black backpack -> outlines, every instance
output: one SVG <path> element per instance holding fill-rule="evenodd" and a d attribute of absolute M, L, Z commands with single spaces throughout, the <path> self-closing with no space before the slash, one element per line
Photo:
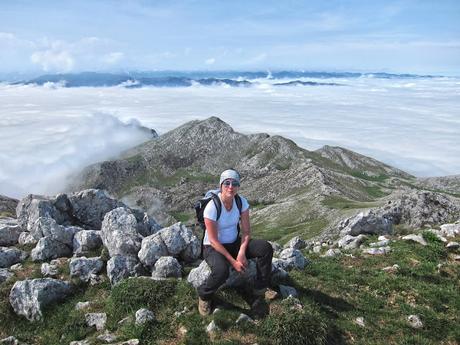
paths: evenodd
<path fill-rule="evenodd" d="M 222 204 L 220 199 L 218 195 L 219 191 L 218 189 L 216 190 L 211 190 L 206 193 L 203 198 L 197 201 L 194 206 L 196 214 L 197 221 L 203 231 L 203 234 L 201 244 L 201 258 L 203 254 L 203 246 L 206 228 L 205 225 L 203 213 L 206 206 L 210 201 L 214 202 L 217 212 L 217 216 L 216 221 L 218 221 L 220 217 L 222 210 Z M 242 201 L 240 196 L 237 193 L 235 196 L 235 201 L 239 211 L 241 216 L 242 210 Z M 237 226 L 238 234 L 238 238 L 240 233 L 240 227 L 239 222 Z"/>

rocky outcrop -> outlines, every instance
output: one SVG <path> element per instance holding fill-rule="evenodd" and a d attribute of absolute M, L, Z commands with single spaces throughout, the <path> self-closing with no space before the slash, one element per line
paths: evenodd
<path fill-rule="evenodd" d="M 42 308 L 63 299 L 70 294 L 72 290 L 69 283 L 49 278 L 26 280 L 16 282 L 10 292 L 9 300 L 13 309 L 18 315 L 22 315 L 30 321 L 36 321 L 42 319 Z"/>
<path fill-rule="evenodd" d="M 0 218 L 0 246 L 6 246 L 17 245 L 19 237 L 22 231 L 21 227 L 18 225 L 18 221 L 13 218 Z"/>
<path fill-rule="evenodd" d="M 340 233 L 342 236 L 349 235 L 353 236 L 357 236 L 361 234 L 391 234 L 393 230 L 392 231 L 393 220 L 393 216 L 384 215 L 380 215 L 375 211 L 373 209 L 361 212 L 355 216 L 345 220 L 339 224 Z"/>

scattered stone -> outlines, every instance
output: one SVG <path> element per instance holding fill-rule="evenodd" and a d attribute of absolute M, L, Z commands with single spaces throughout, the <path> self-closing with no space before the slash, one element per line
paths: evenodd
<path fill-rule="evenodd" d="M 13 271 L 15 272 L 23 270 L 23 266 L 22 263 L 18 263 L 13 265 L 9 268 L 12 272 Z"/>
<path fill-rule="evenodd" d="M 362 235 L 355 236 L 349 235 L 345 235 L 345 236 L 341 238 L 338 242 L 338 247 L 347 250 L 355 249 L 359 247 L 367 237 L 368 236 Z"/>
<path fill-rule="evenodd" d="M 381 269 L 386 272 L 393 273 L 397 272 L 399 270 L 400 266 L 396 264 L 394 264 L 394 265 L 383 268 Z"/>
<path fill-rule="evenodd" d="M 446 246 L 447 249 L 454 250 L 460 248 L 460 243 L 458 242 L 449 242 Z"/>
<path fill-rule="evenodd" d="M 321 252 L 322 248 L 321 245 L 317 245 L 313 246 L 313 250 L 312 248 L 313 253 L 317 253 L 316 254 Z"/>
<path fill-rule="evenodd" d="M 141 246 L 142 236 L 137 231 L 137 220 L 131 211 L 125 207 L 119 207 L 107 213 L 102 221 L 101 235 L 104 246 L 108 249 L 110 257 L 113 257 L 118 255 L 123 256 L 136 256 Z"/>
<path fill-rule="evenodd" d="M 374 248 L 367 248 L 363 249 L 363 253 L 371 255 L 384 255 L 390 252 L 391 250 L 392 249 L 388 246 L 384 247 Z"/>
<path fill-rule="evenodd" d="M 31 250 L 31 255 L 32 261 L 45 261 L 49 259 L 54 259 L 60 257 L 64 257 L 62 256 L 68 257 L 72 255 L 72 248 L 65 244 L 54 239 L 50 237 L 42 237 L 38 242 L 35 248 Z"/>
<path fill-rule="evenodd" d="M 453 257 L 454 261 L 460 261 L 460 255 L 457 255 Z"/>
<path fill-rule="evenodd" d="M 440 230 L 441 235 L 447 237 L 454 237 L 460 235 L 460 223 L 454 223 L 452 224 L 445 224 L 441 225 Z"/>
<path fill-rule="evenodd" d="M 190 310 L 185 306 L 182 311 L 176 311 L 174 314 L 175 317 L 179 317 L 184 314 L 185 314 Z"/>
<path fill-rule="evenodd" d="M 129 277 L 138 276 L 142 274 L 142 266 L 136 257 L 132 256 L 122 256 L 118 255 L 111 258 L 107 263 L 107 274 L 109 278 L 112 285 L 114 285 L 121 281 L 121 280 Z"/>
<path fill-rule="evenodd" d="M 85 318 L 86 322 L 89 327 L 95 326 L 98 331 L 105 329 L 105 325 L 107 320 L 107 316 L 106 313 L 87 313 L 86 315 L 85 313 Z"/>
<path fill-rule="evenodd" d="M 106 281 L 107 280 L 105 276 L 95 274 L 91 273 L 89 278 L 90 286 L 94 286 L 102 283 Z"/>
<path fill-rule="evenodd" d="M 27 258 L 28 256 L 29 255 L 25 252 L 14 247 L 0 247 L 0 268 L 8 268 L 12 266 L 14 264 L 21 262 Z"/>
<path fill-rule="evenodd" d="M 153 278 L 158 279 L 166 278 L 170 277 L 175 278 L 180 278 L 182 274 L 182 268 L 180 264 L 176 258 L 170 256 L 166 256 L 158 259 L 155 264 L 153 268 L 152 275 Z"/>
<path fill-rule="evenodd" d="M 8 280 L 14 276 L 15 275 L 7 270 L 9 269 L 1 268 L 0 268 L 0 284 Z"/>
<path fill-rule="evenodd" d="M 294 287 L 283 285 L 280 284 L 279 286 L 280 292 L 283 298 L 288 298 L 289 296 L 294 297 L 298 297 L 298 293 L 296 289 Z"/>
<path fill-rule="evenodd" d="M 426 240 L 421 236 L 419 235 L 411 234 L 409 235 L 403 236 L 402 239 L 408 241 L 416 242 L 424 246 L 428 245 L 427 244 Z"/>
<path fill-rule="evenodd" d="M 79 279 L 84 282 L 88 282 L 92 275 L 96 275 L 102 270 L 104 263 L 100 257 L 89 258 L 83 257 L 78 258 L 72 258 L 69 265 L 70 271 L 70 276 L 75 277 Z"/>
<path fill-rule="evenodd" d="M 10 336 L 6 338 L 0 340 L 0 344 L 3 345 L 25 345 L 25 344 L 21 342 L 16 338 L 14 336 Z"/>
<path fill-rule="evenodd" d="M 87 301 L 83 302 L 78 302 L 75 307 L 76 310 L 81 310 L 89 308 L 91 304 L 91 302 Z"/>
<path fill-rule="evenodd" d="M 381 240 L 377 242 L 370 243 L 369 246 L 372 247 L 382 247 L 387 246 L 390 242 L 390 240 L 388 239 L 383 239 L 385 240 Z"/>
<path fill-rule="evenodd" d="M 72 341 L 68 344 L 71 345 L 91 345 L 90 341 L 85 339 L 85 340 L 76 341 Z"/>
<path fill-rule="evenodd" d="M 57 265 L 48 263 L 42 263 L 41 268 L 41 274 L 45 277 L 55 277 L 58 275 L 59 271 L 59 269 Z"/>
<path fill-rule="evenodd" d="M 274 255 L 278 256 L 279 254 L 282 250 L 283 249 L 282 246 L 277 243 L 272 241 L 268 241 L 272 247 L 274 254 Z"/>
<path fill-rule="evenodd" d="M 93 230 L 83 230 L 76 233 L 73 239 L 73 252 L 75 256 L 83 256 L 87 254 L 92 251 L 99 249 L 102 245 L 101 231 Z"/>
<path fill-rule="evenodd" d="M 17 245 L 19 237 L 22 231 L 21 227 L 18 225 L 18 221 L 13 218 L 0 218 L 0 246 L 8 246 Z"/>
<path fill-rule="evenodd" d="M 116 343 L 113 345 L 139 345 L 140 341 L 137 339 L 132 339 L 122 342 Z"/>
<path fill-rule="evenodd" d="M 117 336 L 111 333 L 107 330 L 104 333 L 98 336 L 97 335 L 97 339 L 103 342 L 107 343 L 111 343 L 115 342 L 118 338 Z"/>
<path fill-rule="evenodd" d="M 324 255 L 321 256 L 323 257 L 335 257 L 341 254 L 341 250 L 336 248 L 330 248 L 332 249 L 328 249 Z"/>
<path fill-rule="evenodd" d="M 290 240 L 284 247 L 284 248 L 301 249 L 305 248 L 306 243 L 305 242 L 300 236 L 296 236 Z"/>
<path fill-rule="evenodd" d="M 212 334 L 218 331 L 220 331 L 219 327 L 216 324 L 214 320 L 210 322 L 206 328 L 206 332 L 210 334 Z"/>
<path fill-rule="evenodd" d="M 152 321 L 155 320 L 155 316 L 153 312 L 147 309 L 143 308 L 138 310 L 137 309 L 135 316 L 135 324 L 138 325 L 142 325 L 144 324 Z"/>
<path fill-rule="evenodd" d="M 418 315 L 409 315 L 407 319 L 409 323 L 409 325 L 413 328 L 418 329 L 423 328 L 423 324 Z"/>
<path fill-rule="evenodd" d="M 236 324 L 249 323 L 254 323 L 254 320 L 250 317 L 247 315 L 243 313 L 241 313 L 236 321 Z"/>
<path fill-rule="evenodd" d="M 357 317 L 354 322 L 361 327 L 365 327 L 365 325 L 364 318 L 362 317 Z"/>
<path fill-rule="evenodd" d="M 10 292 L 9 299 L 11 305 L 16 313 L 16 314 L 25 316 L 30 321 L 36 321 L 42 318 L 42 308 L 48 305 L 59 301 L 63 299 L 71 293 L 71 285 L 67 282 L 62 281 L 50 278 L 40 278 L 42 279 L 37 279 L 18 281 L 15 283 Z"/>

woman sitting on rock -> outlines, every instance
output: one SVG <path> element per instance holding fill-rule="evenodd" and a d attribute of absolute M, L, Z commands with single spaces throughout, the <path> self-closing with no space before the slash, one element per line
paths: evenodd
<path fill-rule="evenodd" d="M 218 195 L 222 205 L 220 217 L 217 216 L 218 211 L 214 202 L 208 202 L 203 212 L 206 229 L 204 239 L 203 257 L 211 269 L 211 274 L 205 283 L 198 289 L 199 299 L 198 308 L 201 315 L 207 315 L 211 314 L 212 299 L 218 288 L 225 282 L 229 275 L 229 267 L 232 266 L 238 273 L 244 273 L 248 266 L 247 259 L 256 258 L 257 266 L 257 277 L 254 288 L 254 295 L 270 299 L 274 299 L 278 293 L 268 288 L 271 276 L 273 250 L 269 242 L 262 240 L 251 239 L 250 234 L 249 204 L 245 198 L 237 195 L 240 184 L 240 176 L 237 171 L 231 169 L 223 171 L 220 177 L 220 191 Z M 241 213 L 236 201 L 238 197 L 241 201 Z M 240 223 L 241 237 L 238 236 L 238 225 Z"/>

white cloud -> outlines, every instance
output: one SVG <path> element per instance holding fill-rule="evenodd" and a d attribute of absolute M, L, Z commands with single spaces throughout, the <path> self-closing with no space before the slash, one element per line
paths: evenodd
<path fill-rule="evenodd" d="M 208 65 L 213 65 L 216 61 L 216 59 L 214 58 L 210 58 L 206 60 L 205 59 L 205 64 Z"/>
<path fill-rule="evenodd" d="M 66 51 L 61 51 L 53 49 L 48 50 L 35 52 L 31 55 L 31 59 L 32 63 L 36 64 L 41 66 L 44 71 L 68 72 L 72 70 L 75 65 L 75 61 L 70 52 Z"/>

